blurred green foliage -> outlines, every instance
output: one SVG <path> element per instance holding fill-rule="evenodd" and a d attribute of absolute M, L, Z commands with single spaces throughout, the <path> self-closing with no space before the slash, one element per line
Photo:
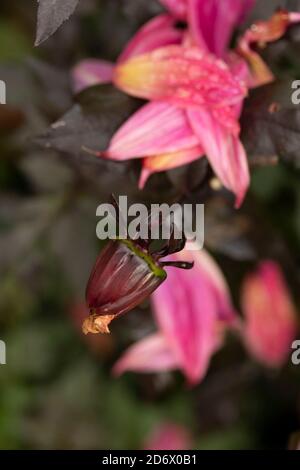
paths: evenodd
<path fill-rule="evenodd" d="M 32 46 L 30 40 L 24 32 L 19 29 L 18 25 L 9 20 L 0 20 L 0 60 L 3 61 L 12 60 L 14 61 L 23 59 L 25 55 L 31 53 Z"/>

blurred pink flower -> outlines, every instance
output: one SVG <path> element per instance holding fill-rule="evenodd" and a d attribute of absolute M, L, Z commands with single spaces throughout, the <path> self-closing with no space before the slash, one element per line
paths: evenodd
<path fill-rule="evenodd" d="M 297 315 L 281 270 L 278 264 L 272 261 L 263 261 L 257 271 L 247 276 L 243 284 L 241 301 L 243 310 L 245 317 L 245 322 L 243 332 L 245 343 L 249 350 L 257 360 L 270 367 L 279 367 L 285 362 L 291 350 L 291 345 L 297 333 Z"/>
<path fill-rule="evenodd" d="M 211 257 L 204 251 L 189 251 L 188 247 L 180 253 L 171 256 L 172 261 L 182 261 L 182 256 L 195 263 L 193 269 L 185 272 L 184 276 L 177 270 L 168 270 L 168 277 L 164 284 L 153 294 L 152 298 L 155 316 L 159 331 L 141 340 L 129 348 L 114 366 L 114 373 L 118 375 L 126 371 L 151 372 L 179 369 L 184 373 L 190 384 L 195 384 L 202 380 L 206 373 L 211 357 L 221 347 L 225 326 L 235 325 L 236 315 L 231 302 L 229 291 L 221 271 Z"/>
<path fill-rule="evenodd" d="M 166 422 L 155 428 L 153 432 L 149 436 L 144 444 L 144 450 L 188 450 L 192 448 L 192 439 L 190 434 L 188 430 L 184 427 L 170 422 Z"/>
<path fill-rule="evenodd" d="M 91 59 L 87 59 L 82 61 L 73 68 L 72 74 L 73 88 L 76 93 L 88 87 L 101 83 L 108 83 L 112 81 L 113 72 L 114 64 L 103 60 Z"/>

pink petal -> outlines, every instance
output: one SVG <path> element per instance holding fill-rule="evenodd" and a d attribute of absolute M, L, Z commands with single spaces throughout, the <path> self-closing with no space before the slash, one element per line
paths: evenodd
<path fill-rule="evenodd" d="M 271 261 L 264 261 L 256 272 L 247 276 L 243 284 L 242 293 L 242 305 L 245 318 L 244 337 L 246 344 L 253 355 L 264 364 L 273 367 L 279 367 L 285 362 L 291 350 L 291 345 L 297 333 L 297 315 L 293 304 L 285 281 L 279 265 Z"/>
<path fill-rule="evenodd" d="M 228 55 L 227 53 L 226 59 L 226 63 L 228 64 L 232 74 L 237 80 L 242 81 L 247 84 L 248 88 L 249 86 L 250 75 L 250 71 L 247 63 L 245 59 L 243 59 L 240 55 L 233 51 L 230 51 Z"/>
<path fill-rule="evenodd" d="M 192 385 L 198 382 L 205 376 L 212 354 L 221 346 L 225 324 L 231 325 L 235 315 L 226 283 L 219 269 L 206 252 L 199 252 L 195 243 L 189 242 L 186 249 L 182 252 L 168 257 L 174 261 L 190 260 L 195 262 L 193 269 L 185 272 L 168 267 L 168 278 L 154 294 L 152 298 L 157 322 L 161 333 L 152 335 L 132 346 L 118 362 L 113 371 L 118 374 L 128 370 L 151 372 L 161 371 L 177 368 L 181 369 Z"/>
<path fill-rule="evenodd" d="M 195 267 L 188 271 L 184 271 L 168 268 L 168 278 L 152 296 L 156 318 L 159 326 L 166 338 L 175 356 L 177 362 L 191 384 L 195 384 L 200 381 L 205 375 L 212 355 L 220 345 L 219 326 L 217 315 L 218 309 L 218 301 L 208 279 Z"/>
<path fill-rule="evenodd" d="M 289 15 L 289 23 L 291 24 L 295 24 L 300 22 L 300 12 L 290 12 L 288 13 Z"/>
<path fill-rule="evenodd" d="M 197 275 L 202 278 L 206 278 L 207 282 L 209 282 L 211 289 L 216 298 L 218 311 L 218 318 L 230 324 L 236 321 L 237 314 L 232 304 L 229 288 L 225 278 L 220 268 L 212 257 L 206 250 L 202 249 L 201 250 L 197 247 L 195 242 L 187 242 L 184 250 L 175 255 L 176 259 L 194 262 L 194 269 L 197 270 Z"/>
<path fill-rule="evenodd" d="M 246 84 L 247 88 L 253 88 L 257 86 L 261 86 L 257 77 L 254 77 L 254 72 L 255 71 L 251 70 L 250 64 L 248 58 L 247 60 L 235 51 L 230 51 L 226 58 L 226 63 L 229 65 L 231 72 L 236 79 L 242 81 Z M 266 80 L 268 82 L 273 80 L 273 76 L 269 69 L 265 64 L 259 55 L 255 53 L 259 60 L 254 59 L 252 65 L 256 65 L 257 69 L 257 76 L 261 73 L 263 76 L 263 81 Z M 236 117 L 239 117 L 241 113 L 243 104 L 242 101 L 237 109 Z"/>
<path fill-rule="evenodd" d="M 223 57 L 228 47 L 235 28 L 244 18 L 254 5 L 255 0 L 188 0 L 188 13 L 190 28 L 197 45 L 203 49 L 203 42 L 207 47 L 209 51 L 215 54 L 219 57 Z"/>
<path fill-rule="evenodd" d="M 192 441 L 191 436 L 188 430 L 184 427 L 176 424 L 170 423 L 164 423 L 154 430 L 148 438 L 144 445 L 144 449 L 149 450 L 188 450 L 192 448 Z"/>
<path fill-rule="evenodd" d="M 129 42 L 123 51 L 118 60 L 119 63 L 128 60 L 129 58 L 149 52 L 161 47 L 173 44 L 180 44 L 183 38 L 183 32 L 175 27 L 175 21 L 173 17 L 167 14 L 163 14 L 158 16 L 151 20 L 142 27 Z"/>
<path fill-rule="evenodd" d="M 198 139 L 194 134 L 189 124 L 184 111 L 172 105 L 162 102 L 153 102 L 145 105 L 126 121 L 124 125 L 118 130 L 111 140 L 109 148 L 106 154 L 109 159 L 122 160 L 179 151 L 183 149 L 196 147 L 198 144 Z"/>
<path fill-rule="evenodd" d="M 175 369 L 177 366 L 176 360 L 164 336 L 159 333 L 155 333 L 139 341 L 130 347 L 116 363 L 113 369 L 113 373 L 116 375 L 120 375 L 126 371 L 145 372 L 158 372 Z"/>
<path fill-rule="evenodd" d="M 239 207 L 243 201 L 248 188 L 250 179 L 247 159 L 245 151 L 239 139 L 234 136 L 213 117 L 211 113 L 203 108 L 193 109 L 188 110 L 188 115 L 190 123 L 198 137 L 201 144 L 214 171 L 224 186 L 236 195 L 236 207 Z"/>
<path fill-rule="evenodd" d="M 112 81 L 112 79 L 114 64 L 106 61 L 100 60 L 91 59 L 87 59 L 82 61 L 73 68 L 72 74 L 73 88 L 75 92 L 79 92 L 85 88 L 94 85 L 104 83 L 108 83 Z"/>
<path fill-rule="evenodd" d="M 139 184 L 140 189 L 142 189 L 150 175 L 154 173 L 169 170 L 192 162 L 202 157 L 204 152 L 200 146 L 196 146 L 176 152 L 163 154 L 150 157 L 143 159 L 143 166 L 140 179 Z"/>
<path fill-rule="evenodd" d="M 164 100 L 184 107 L 198 105 L 206 105 L 213 109 L 237 104 L 246 96 L 247 92 L 245 84 L 235 79 L 225 63 L 211 55 L 205 54 L 195 47 L 185 47 L 173 45 L 158 49 L 150 53 L 139 56 L 119 65 L 115 68 L 114 81 L 119 88 L 131 95 L 152 100 Z"/>
<path fill-rule="evenodd" d="M 243 105 L 242 101 L 234 106 L 230 106 L 213 109 L 211 113 L 212 117 L 227 131 L 237 137 L 239 136 L 240 132 L 240 126 L 239 119 L 242 109 Z"/>
<path fill-rule="evenodd" d="M 186 15 L 186 1 L 188 0 L 160 0 L 161 3 L 176 17 L 180 19 L 184 19 Z"/>

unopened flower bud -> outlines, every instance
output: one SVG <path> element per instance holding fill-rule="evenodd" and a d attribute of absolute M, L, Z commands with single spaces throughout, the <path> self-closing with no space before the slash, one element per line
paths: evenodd
<path fill-rule="evenodd" d="M 142 302 L 160 286 L 167 276 L 164 266 L 173 266 L 184 269 L 190 269 L 194 263 L 163 261 L 159 260 L 172 253 L 182 250 L 185 244 L 185 239 L 179 240 L 174 240 L 174 228 L 171 237 L 163 248 L 158 251 L 151 252 L 149 248 L 150 244 L 149 240 L 118 239 L 109 241 L 98 257 L 89 279 L 86 291 L 86 299 L 90 314 L 83 324 L 83 333 L 109 333 L 108 326 L 115 317 L 125 313 L 132 309 Z"/>

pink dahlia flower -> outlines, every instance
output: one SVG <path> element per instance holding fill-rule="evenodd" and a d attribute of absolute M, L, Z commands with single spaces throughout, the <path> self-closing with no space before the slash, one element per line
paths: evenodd
<path fill-rule="evenodd" d="M 256 51 L 252 50 L 253 43 L 260 45 L 279 39 L 290 24 L 300 21 L 300 13 L 277 12 L 270 20 L 256 23 L 241 37 L 235 50 L 228 49 L 234 31 L 254 5 L 255 0 L 160 0 L 169 12 L 158 16 L 150 21 L 136 34 L 125 48 L 115 66 L 102 61 L 85 61 L 76 67 L 73 74 L 75 90 L 80 90 L 86 86 L 111 80 L 119 88 L 130 95 L 146 99 L 150 101 L 125 122 L 112 138 L 108 149 L 104 152 L 99 152 L 99 156 L 119 161 L 137 158 L 143 158 L 143 168 L 140 180 L 141 189 L 152 173 L 174 168 L 206 156 L 222 184 L 236 195 L 236 208 L 241 205 L 249 186 L 250 178 L 246 153 L 239 137 L 240 132 L 239 119 L 249 87 L 265 84 L 273 80 L 273 75 Z M 184 20 L 188 26 L 184 29 L 176 28 L 177 20 Z"/>

